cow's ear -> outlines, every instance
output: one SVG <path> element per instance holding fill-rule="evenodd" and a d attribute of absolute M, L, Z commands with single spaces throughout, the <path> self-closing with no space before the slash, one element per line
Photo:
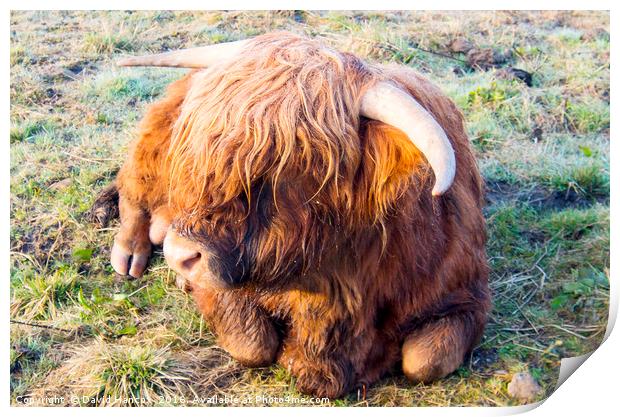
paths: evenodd
<path fill-rule="evenodd" d="M 402 131 L 389 125 L 371 120 L 363 119 L 360 131 L 360 138 L 363 146 L 362 175 L 361 187 L 358 191 L 358 198 L 367 200 L 360 203 L 367 208 L 368 212 L 376 216 L 386 214 L 396 201 L 406 192 L 421 192 L 426 191 L 430 197 L 433 183 L 433 174 L 430 166 L 422 154 Z"/>

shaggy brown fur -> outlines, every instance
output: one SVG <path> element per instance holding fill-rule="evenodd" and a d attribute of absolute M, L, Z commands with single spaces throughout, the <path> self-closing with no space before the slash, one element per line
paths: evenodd
<path fill-rule="evenodd" d="M 428 81 L 404 66 L 371 66 L 351 55 L 338 52 L 316 41 L 283 32 L 254 38 L 248 51 L 231 63 L 191 73 L 170 86 L 165 98 L 151 106 L 140 128 L 140 135 L 117 179 L 122 224 L 117 240 L 143 254 L 150 250 L 148 231 L 152 213 L 163 213 L 178 234 L 205 247 L 212 256 L 209 265 L 211 273 L 229 286 L 194 286 L 193 296 L 229 354 L 248 366 L 263 366 L 276 360 L 296 376 L 298 390 L 318 396 L 339 397 L 358 385 L 374 382 L 401 361 L 405 374 L 414 381 L 429 381 L 454 371 L 481 336 L 489 305 L 481 181 L 464 129 L 462 115 L 452 102 Z M 368 87 L 381 80 L 389 80 L 408 92 L 434 116 L 447 134 L 455 150 L 457 166 L 455 182 L 442 197 L 430 197 L 434 176 L 424 157 L 400 130 L 359 116 L 360 99 Z"/>

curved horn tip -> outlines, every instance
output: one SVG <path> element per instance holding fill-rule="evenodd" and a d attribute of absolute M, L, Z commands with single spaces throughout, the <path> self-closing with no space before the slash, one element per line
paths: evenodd
<path fill-rule="evenodd" d="M 367 90 L 361 102 L 360 113 L 364 116 L 393 126 L 403 131 L 427 159 L 435 175 L 435 182 L 432 192 L 432 196 L 439 196 L 445 193 L 451 186 L 455 177 L 456 165 L 454 150 L 443 128 L 435 119 L 414 97 L 388 82 L 380 82 Z"/>
<path fill-rule="evenodd" d="M 443 178 L 437 178 L 431 193 L 433 197 L 438 197 L 446 193 L 453 184 L 455 176 L 455 164 L 453 160 L 451 165 L 450 164 L 445 173 Z"/>
<path fill-rule="evenodd" d="M 433 197 L 439 197 L 443 195 L 443 194 L 448 190 L 443 187 L 439 187 L 436 185 L 435 185 L 431 193 Z"/>

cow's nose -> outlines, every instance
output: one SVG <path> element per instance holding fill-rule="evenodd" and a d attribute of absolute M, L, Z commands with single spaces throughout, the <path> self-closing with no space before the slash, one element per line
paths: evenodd
<path fill-rule="evenodd" d="M 164 255 L 167 262 L 170 267 L 182 276 L 191 280 L 199 273 L 201 261 L 203 257 L 203 248 L 198 244 L 180 236 L 172 230 L 169 230 L 163 242 Z"/>

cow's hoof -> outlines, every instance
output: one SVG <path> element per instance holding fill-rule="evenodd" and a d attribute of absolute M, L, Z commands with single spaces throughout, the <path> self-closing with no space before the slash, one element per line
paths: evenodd
<path fill-rule="evenodd" d="M 151 253 L 151 245 L 149 240 L 130 243 L 120 238 L 120 232 L 115 239 L 111 252 L 111 263 L 115 271 L 121 275 L 129 275 L 135 278 L 141 277 L 145 270 Z"/>

